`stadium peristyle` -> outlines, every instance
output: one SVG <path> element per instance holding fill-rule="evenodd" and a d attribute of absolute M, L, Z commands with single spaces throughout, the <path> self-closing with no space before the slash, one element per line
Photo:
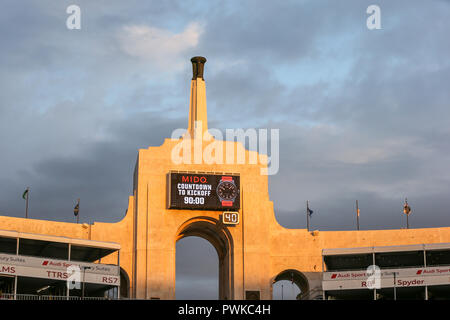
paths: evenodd
<path fill-rule="evenodd" d="M 167 138 L 162 145 L 139 150 L 133 180 L 133 194 L 129 196 L 126 216 L 118 223 L 105 223 L 81 224 L 0 216 L 0 281 L 1 299 L 21 299 L 52 296 L 62 299 L 100 299 L 104 298 L 175 299 L 175 262 L 177 241 L 188 236 L 202 237 L 211 243 L 219 256 L 219 299 L 272 299 L 273 284 L 280 280 L 290 280 L 302 290 L 297 299 L 437 299 L 450 297 L 450 228 L 403 229 L 393 230 L 315 231 L 304 229 L 286 229 L 277 223 L 268 191 L 268 176 L 260 173 L 267 169 L 267 162 L 251 163 L 250 158 L 265 158 L 255 151 L 246 150 L 241 142 L 218 140 L 208 133 L 206 91 L 204 76 L 205 57 L 194 57 L 190 94 L 188 129 L 184 135 L 177 138 Z M 199 149 L 201 153 L 215 151 L 215 158 L 228 157 L 223 161 L 183 161 L 195 155 Z M 67 281 L 72 276 L 71 267 L 79 271 L 81 286 L 70 288 Z M 174 154 L 179 155 L 182 161 L 174 161 Z"/>

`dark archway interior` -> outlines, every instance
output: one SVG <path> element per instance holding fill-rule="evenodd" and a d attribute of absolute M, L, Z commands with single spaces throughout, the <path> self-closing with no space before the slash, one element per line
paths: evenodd
<path fill-rule="evenodd" d="M 120 269 L 120 297 L 125 298 L 129 298 L 130 288 L 130 282 L 129 277 L 125 270 L 124 271 L 121 267 Z"/>
<path fill-rule="evenodd" d="M 300 287 L 300 293 L 297 299 L 301 299 L 303 298 L 308 294 L 309 290 L 309 284 L 307 278 L 300 272 L 296 270 L 292 269 L 288 269 L 283 271 L 276 276 L 273 281 L 273 284 L 280 281 L 288 281 L 295 284 L 299 289 Z"/>

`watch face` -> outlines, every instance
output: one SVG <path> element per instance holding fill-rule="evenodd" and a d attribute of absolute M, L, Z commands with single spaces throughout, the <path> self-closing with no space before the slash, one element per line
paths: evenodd
<path fill-rule="evenodd" d="M 217 189 L 217 193 L 220 198 L 224 200 L 233 200 L 236 198 L 237 194 L 237 187 L 232 183 L 228 181 L 224 181 L 219 184 Z"/>

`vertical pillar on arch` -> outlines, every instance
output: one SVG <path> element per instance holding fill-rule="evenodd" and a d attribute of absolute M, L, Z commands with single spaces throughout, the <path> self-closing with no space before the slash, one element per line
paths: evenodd
<path fill-rule="evenodd" d="M 14 282 L 14 300 L 18 299 L 17 298 L 17 287 L 18 277 L 19 276 L 15 275 Z M 17 236 L 16 249 L 16 255 L 20 255 L 19 254 L 20 238 L 18 237 Z"/>
<path fill-rule="evenodd" d="M 323 273 L 326 271 L 324 258 L 323 252 L 323 248 L 322 251 L 322 275 L 323 277 Z M 325 289 L 324 291 L 322 286 L 322 292 L 323 300 L 327 299 L 326 298 L 326 294 Z"/>
<path fill-rule="evenodd" d="M 375 257 L 375 252 L 372 252 L 372 263 L 375 267 L 376 264 Z M 377 297 L 376 288 L 374 288 L 374 300 L 377 300 Z"/>
<path fill-rule="evenodd" d="M 425 269 L 427 267 L 427 263 L 426 254 L 425 246 L 424 244 L 423 255 L 424 261 L 424 265 Z M 425 289 L 425 295 L 424 299 L 427 300 L 428 300 L 428 287 L 426 284 Z"/>
<path fill-rule="evenodd" d="M 69 300 L 70 292 L 69 284 L 70 283 L 66 282 L 66 299 Z M 71 243 L 69 243 L 68 246 L 68 261 L 71 261 Z"/>
<path fill-rule="evenodd" d="M 117 262 L 118 272 L 119 282 L 119 286 L 115 288 L 117 288 L 117 295 L 115 297 L 118 299 L 122 298 L 120 296 L 121 281 L 120 262 L 120 248 L 117 252 Z"/>

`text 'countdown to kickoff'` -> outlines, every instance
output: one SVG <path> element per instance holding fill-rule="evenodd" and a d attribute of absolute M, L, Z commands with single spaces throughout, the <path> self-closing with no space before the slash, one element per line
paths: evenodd
<path fill-rule="evenodd" d="M 168 191 L 168 209 L 187 209 L 206 210 L 223 211 L 238 210 L 240 207 L 240 177 L 237 175 L 179 173 L 172 172 L 167 175 Z"/>

